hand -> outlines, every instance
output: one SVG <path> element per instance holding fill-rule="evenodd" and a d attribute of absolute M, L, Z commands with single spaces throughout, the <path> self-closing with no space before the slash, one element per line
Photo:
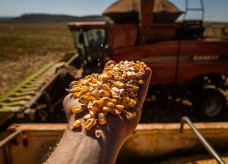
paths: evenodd
<path fill-rule="evenodd" d="M 83 128 L 77 128 L 73 131 L 73 122 L 77 119 L 83 118 L 84 115 L 88 113 L 88 110 L 76 115 L 71 112 L 73 106 L 81 105 L 80 104 L 77 99 L 73 98 L 72 94 L 68 94 L 65 98 L 63 104 L 69 123 L 64 135 L 55 151 L 52 155 L 47 162 L 54 161 L 53 163 L 69 162 L 84 163 L 114 163 L 118 153 L 120 149 L 123 144 L 127 139 L 134 131 L 140 119 L 142 110 L 142 106 L 146 96 L 152 72 L 150 68 L 147 68 L 145 74 L 143 78 L 144 84 L 140 88 L 138 92 L 138 100 L 136 108 L 132 108 L 122 113 L 119 117 L 111 114 L 106 115 L 107 123 L 108 124 L 100 126 L 98 124 L 89 131 L 87 131 Z M 101 134 L 100 138 L 96 138 L 95 134 L 95 130 L 101 130 Z M 60 154 L 67 154 L 67 157 L 61 158 Z M 110 60 L 105 67 L 115 62 Z M 71 154 L 71 150 L 75 152 Z M 72 160 L 72 156 L 74 157 Z"/>
<path fill-rule="evenodd" d="M 85 133 L 93 137 L 95 136 L 93 135 L 95 130 L 100 129 L 104 135 L 110 137 L 114 140 L 120 142 L 121 144 L 132 134 L 136 127 L 140 119 L 141 114 L 142 110 L 142 106 L 147 93 L 148 87 L 152 72 L 150 68 L 146 68 L 146 73 L 143 79 L 144 83 L 140 88 L 139 90 L 137 107 L 135 108 L 131 108 L 119 116 L 114 116 L 116 115 L 109 114 L 106 116 L 107 122 L 107 124 L 102 126 L 97 125 L 91 129 L 91 131 Z M 81 118 L 86 114 L 88 114 L 88 111 L 82 112 L 84 113 L 77 114 L 75 119 L 75 113 L 74 115 L 71 111 L 72 107 L 76 106 L 81 104 L 77 100 L 73 98 L 72 94 L 69 94 L 64 100 L 63 105 L 66 112 L 66 115 L 69 120 L 69 123 L 70 129 L 73 129 L 73 122 L 77 119 Z M 105 67 L 113 63 L 115 64 L 115 62 L 113 61 L 109 61 L 106 65 Z M 78 131 L 83 131 L 83 129 L 78 129 L 80 130 L 75 130 Z"/>

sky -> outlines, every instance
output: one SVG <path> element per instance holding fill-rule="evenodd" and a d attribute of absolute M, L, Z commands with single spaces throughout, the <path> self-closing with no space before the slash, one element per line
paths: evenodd
<path fill-rule="evenodd" d="M 62 14 L 78 16 L 93 15 L 101 15 L 106 8 L 117 0 L 61 0 L 0 0 L 0 17 L 9 16 L 19 16 L 23 14 L 34 13 Z M 228 22 L 228 0 L 204 0 L 205 14 L 204 20 L 207 21 Z M 185 9 L 185 0 L 169 0 L 172 2 L 179 8 L 184 11 Z M 199 7 L 199 0 L 189 0 L 189 7 Z M 199 12 L 189 12 L 189 17 L 196 17 L 202 14 Z"/>

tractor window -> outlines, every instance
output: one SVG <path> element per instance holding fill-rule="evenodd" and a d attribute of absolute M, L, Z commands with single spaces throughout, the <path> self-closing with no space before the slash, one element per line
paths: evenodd
<path fill-rule="evenodd" d="M 82 29 L 84 30 L 79 30 L 73 31 L 74 38 L 76 47 L 77 47 L 78 52 L 83 58 L 85 64 L 88 63 L 92 63 L 96 64 L 98 60 L 103 60 L 104 56 L 105 35 L 106 31 L 103 29 Z"/>
<path fill-rule="evenodd" d="M 102 59 L 104 57 L 104 53 L 105 35 L 105 30 L 103 29 L 89 29 L 91 30 L 84 31 L 84 41 L 85 51 L 87 59 L 87 62 L 92 63 L 97 63 L 98 59 Z"/>

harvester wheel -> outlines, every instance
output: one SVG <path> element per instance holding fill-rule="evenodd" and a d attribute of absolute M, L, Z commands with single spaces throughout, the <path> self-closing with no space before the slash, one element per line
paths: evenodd
<path fill-rule="evenodd" d="M 215 89 L 203 89 L 201 93 L 201 94 L 198 95 L 197 101 L 195 101 L 194 107 L 196 107 L 197 111 L 197 115 L 199 119 L 199 120 L 208 121 L 220 121 L 224 115 L 227 111 L 226 110 L 227 106 L 226 105 L 226 99 L 224 95 L 219 91 Z"/>

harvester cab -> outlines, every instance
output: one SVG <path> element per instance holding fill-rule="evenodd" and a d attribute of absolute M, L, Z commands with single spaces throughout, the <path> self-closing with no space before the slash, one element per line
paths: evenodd
<path fill-rule="evenodd" d="M 84 74 L 88 74 L 92 72 L 100 72 L 103 68 L 105 61 L 107 55 L 106 54 L 107 49 L 106 40 L 106 31 L 105 27 L 106 23 L 104 22 L 98 22 L 94 23 L 90 22 L 73 22 L 68 24 L 68 26 L 72 32 L 75 43 L 76 48 L 80 59 L 84 65 Z"/>

